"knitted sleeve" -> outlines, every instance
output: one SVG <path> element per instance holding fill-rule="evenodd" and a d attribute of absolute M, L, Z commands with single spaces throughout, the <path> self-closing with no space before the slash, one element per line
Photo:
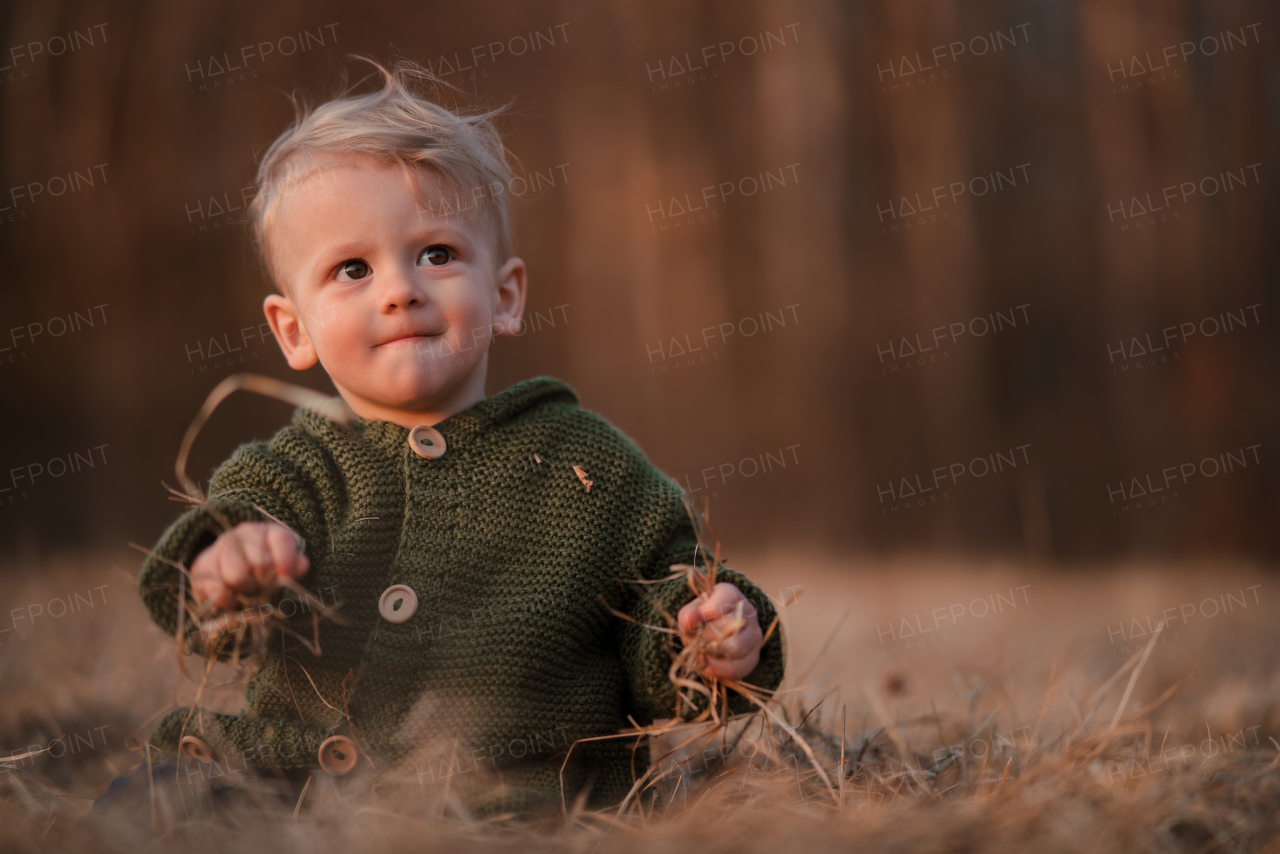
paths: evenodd
<path fill-rule="evenodd" d="M 169 635 L 177 628 L 179 588 L 185 591 L 188 604 L 192 602 L 187 575 L 193 559 L 223 531 L 244 522 L 267 521 L 273 516 L 302 536 L 312 566 L 316 566 L 316 548 L 327 537 L 317 483 L 323 479 L 323 460 L 311 442 L 297 428 L 285 427 L 268 443 L 256 442 L 242 445 L 215 471 L 211 479 L 206 506 L 192 506 L 167 528 L 140 569 L 138 592 L 155 623 Z"/>
<path fill-rule="evenodd" d="M 649 579 L 664 579 L 656 583 L 629 585 L 638 589 L 628 614 L 641 625 L 626 620 L 620 629 L 620 649 L 629 681 L 633 715 L 639 724 L 646 725 L 655 720 L 676 717 L 685 720 L 695 717 L 706 708 L 706 698 L 697 694 L 694 708 L 677 709 L 676 689 L 669 676 L 670 665 L 682 642 L 676 637 L 644 626 L 672 626 L 680 608 L 695 597 L 682 574 L 672 575 L 670 565 L 681 563 L 702 566 L 707 562 L 705 552 L 699 550 L 695 561 L 696 538 L 687 516 L 663 547 L 658 550 L 644 575 Z M 761 649 L 759 664 L 741 681 L 770 691 L 777 689 L 784 675 L 785 655 L 782 628 L 779 622 Z M 729 582 L 738 587 L 755 608 L 762 632 L 767 632 L 777 613 L 769 597 L 740 572 L 719 565 L 715 582 Z M 750 713 L 756 706 L 741 694 L 730 690 L 728 708 L 731 715 Z"/>

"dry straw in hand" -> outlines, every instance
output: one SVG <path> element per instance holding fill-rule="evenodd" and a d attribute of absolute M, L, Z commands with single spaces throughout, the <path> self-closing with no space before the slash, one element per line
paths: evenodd
<path fill-rule="evenodd" d="M 232 609 L 218 610 L 209 601 L 197 602 L 188 594 L 191 570 L 136 544 L 130 545 L 178 570 L 178 612 L 174 640 L 179 669 L 185 673 L 185 656 L 194 651 L 202 654 L 203 666 L 192 714 L 199 706 L 215 662 L 224 662 L 239 670 L 255 671 L 264 658 L 271 635 L 277 631 L 299 640 L 313 655 L 320 656 L 319 623 L 321 617 L 342 623 L 336 608 L 319 600 L 295 580 L 274 577 L 266 587 L 253 594 L 235 592 L 236 604 Z M 216 407 L 235 390 L 245 390 L 311 409 L 341 425 L 349 424 L 353 414 L 340 397 L 331 397 L 306 388 L 264 376 L 242 373 L 227 377 L 212 390 L 184 435 L 174 468 L 183 492 L 169 487 L 172 499 L 204 508 L 225 532 L 233 526 L 187 475 L 186 466 L 194 441 Z M 278 594 L 285 589 L 307 607 L 311 615 L 311 637 L 305 636 L 293 628 L 278 607 Z M 281 522 L 262 507 L 256 508 L 267 518 Z M 238 541 L 233 539 L 244 560 L 249 561 Z"/>
<path fill-rule="evenodd" d="M 614 615 L 666 635 L 666 648 L 672 660 L 668 673 L 677 693 L 672 719 L 644 727 L 637 725 L 616 735 L 596 738 L 636 737 L 665 735 L 688 725 L 711 724 L 650 763 L 650 767 L 640 776 L 618 809 L 619 816 L 625 812 L 639 793 L 656 785 L 680 767 L 679 762 L 662 769 L 664 761 L 700 739 L 700 748 L 718 737 L 727 738 L 729 692 L 733 691 L 747 698 L 765 717 L 770 741 L 774 741 L 773 726 L 778 726 L 800 747 L 827 788 L 834 793 L 835 787 L 818 762 L 810 746 L 783 717 L 770 707 L 773 692 L 736 679 L 720 679 L 701 672 L 707 657 L 715 657 L 721 648 L 747 625 L 742 602 L 725 626 L 712 632 L 709 622 L 702 622 L 688 636 L 680 630 L 677 618 L 655 604 L 666 625 L 644 624 L 604 603 Z M 673 564 L 670 568 L 672 575 L 682 577 L 696 598 L 710 596 L 716 585 L 717 570 L 721 563 L 721 544 L 710 525 L 709 502 L 705 496 L 702 513 L 695 512 L 686 495 L 683 500 L 698 541 L 693 564 Z M 776 629 L 780 618 L 778 613 L 764 631 L 758 647 L 763 647 Z M 795 590 L 782 607 L 788 606 L 798 598 L 799 592 Z M 670 578 L 651 581 L 636 580 L 637 584 L 665 583 Z M 699 552 L 705 556 L 705 566 L 696 565 Z M 698 713 L 687 720 L 680 720 L 685 711 Z M 699 713 L 699 696 L 705 700 L 705 706 Z"/>

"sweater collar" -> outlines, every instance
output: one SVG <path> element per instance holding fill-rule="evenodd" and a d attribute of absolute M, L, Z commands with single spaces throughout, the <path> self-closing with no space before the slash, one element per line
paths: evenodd
<path fill-rule="evenodd" d="M 579 401 L 576 393 L 564 382 L 549 376 L 541 376 L 519 382 L 434 425 L 449 441 L 482 433 L 514 418 L 523 412 L 545 402 L 559 401 L 575 404 Z M 369 419 L 356 415 L 350 423 L 350 431 L 363 440 L 380 447 L 397 449 L 407 441 L 409 429 L 396 423 L 377 419 Z M 323 417 L 307 409 L 299 409 L 296 416 L 305 422 L 327 422 Z"/>

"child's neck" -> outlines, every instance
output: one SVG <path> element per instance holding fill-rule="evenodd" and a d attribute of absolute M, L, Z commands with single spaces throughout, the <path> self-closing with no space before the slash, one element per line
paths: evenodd
<path fill-rule="evenodd" d="M 433 426 L 460 412 L 467 410 L 484 399 L 485 372 L 477 369 L 465 382 L 436 399 L 412 408 L 403 408 L 386 406 L 374 401 L 370 401 L 335 384 L 341 396 L 355 414 L 368 420 L 381 420 L 391 422 L 409 429 L 423 424 Z"/>

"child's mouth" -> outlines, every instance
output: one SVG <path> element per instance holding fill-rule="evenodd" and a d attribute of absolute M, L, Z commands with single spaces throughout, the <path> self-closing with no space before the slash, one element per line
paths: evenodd
<path fill-rule="evenodd" d="M 432 335 L 411 335 L 402 337 L 386 342 L 380 346 L 392 348 L 397 348 L 410 347 L 426 341 L 441 337 L 443 333 Z"/>

